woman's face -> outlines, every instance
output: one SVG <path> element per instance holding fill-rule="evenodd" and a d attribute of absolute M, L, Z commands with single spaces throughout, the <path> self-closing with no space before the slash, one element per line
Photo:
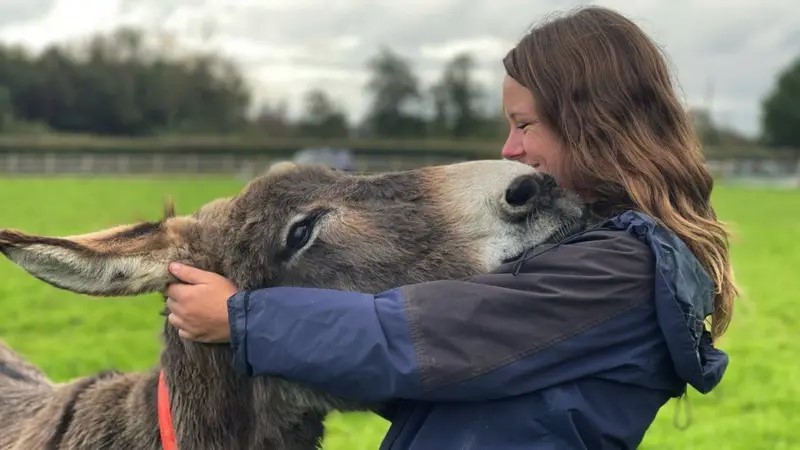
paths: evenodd
<path fill-rule="evenodd" d="M 502 93 L 505 114 L 510 126 L 510 132 L 500 155 L 505 159 L 520 161 L 549 174 L 555 178 L 559 184 L 567 188 L 572 188 L 571 183 L 564 170 L 565 163 L 563 145 L 559 137 L 547 126 L 539 121 L 535 100 L 531 92 L 508 75 L 504 77 Z"/>

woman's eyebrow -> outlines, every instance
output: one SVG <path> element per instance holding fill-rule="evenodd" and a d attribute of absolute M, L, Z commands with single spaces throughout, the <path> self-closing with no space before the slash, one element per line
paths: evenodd
<path fill-rule="evenodd" d="M 508 117 L 513 121 L 517 121 L 518 122 L 522 120 L 520 119 L 527 118 L 531 118 L 535 117 L 531 114 L 519 112 L 512 112 Z"/>
<path fill-rule="evenodd" d="M 510 121 L 517 122 L 521 122 L 522 119 L 529 118 L 533 121 L 538 120 L 534 114 L 529 113 L 525 112 L 515 111 L 509 112 L 505 107 L 502 107 L 502 111 L 505 117 L 507 117 Z"/>

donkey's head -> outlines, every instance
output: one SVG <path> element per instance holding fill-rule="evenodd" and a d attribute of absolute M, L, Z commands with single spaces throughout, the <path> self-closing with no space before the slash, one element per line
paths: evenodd
<path fill-rule="evenodd" d="M 60 288 L 92 295 L 131 295 L 162 290 L 170 279 L 166 263 L 178 260 L 226 275 L 242 288 L 250 289 L 275 285 L 297 285 L 375 291 L 395 285 L 438 278 L 461 277 L 489 269 L 533 246 L 578 224 L 583 212 L 576 196 L 556 187 L 552 179 L 520 163 L 505 161 L 480 161 L 368 176 L 355 176 L 319 167 L 281 163 L 247 185 L 239 195 L 210 202 L 191 215 L 175 217 L 170 211 L 162 221 L 122 226 L 88 234 L 61 238 L 34 236 L 7 230 L 0 231 L 0 251 L 34 276 Z"/>
<path fill-rule="evenodd" d="M 375 292 L 396 285 L 440 278 L 459 278 L 486 271 L 521 253 L 524 249 L 551 238 L 575 226 L 582 218 L 582 208 L 576 196 L 557 187 L 552 179 L 520 163 L 505 161 L 478 161 L 368 176 L 347 174 L 320 167 L 280 163 L 250 183 L 236 197 L 214 200 L 188 216 L 174 216 L 170 211 L 162 221 L 121 226 L 88 234 L 61 238 L 37 236 L 6 230 L 0 231 L 0 251 L 37 278 L 64 289 L 92 295 L 130 295 L 163 290 L 170 279 L 167 269 L 168 261 L 178 260 L 228 276 L 241 288 L 250 289 L 278 285 L 299 285 Z"/>

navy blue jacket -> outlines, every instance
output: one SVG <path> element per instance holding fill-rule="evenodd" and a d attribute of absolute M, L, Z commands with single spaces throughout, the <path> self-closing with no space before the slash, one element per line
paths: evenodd
<path fill-rule="evenodd" d="M 687 384 L 704 394 L 718 384 L 728 363 L 727 355 L 713 347 L 703 320 L 712 312 L 713 283 L 691 252 L 675 235 L 644 214 L 629 211 L 559 243 L 538 246 L 520 260 L 501 266 L 491 273 L 463 280 L 437 281 L 390 289 L 377 295 L 310 288 L 279 287 L 240 292 L 229 299 L 232 344 L 237 368 L 248 375 L 279 375 L 346 398 L 388 405 L 380 413 L 392 423 L 381 449 L 636 449 L 661 406 L 685 392 Z"/>

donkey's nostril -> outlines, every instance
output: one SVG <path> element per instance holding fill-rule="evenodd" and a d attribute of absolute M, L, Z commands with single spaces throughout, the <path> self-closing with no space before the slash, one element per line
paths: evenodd
<path fill-rule="evenodd" d="M 505 199 L 508 204 L 512 206 L 522 206 L 539 193 L 541 180 L 540 176 L 526 176 L 515 179 L 506 191 L 505 195 Z"/>

